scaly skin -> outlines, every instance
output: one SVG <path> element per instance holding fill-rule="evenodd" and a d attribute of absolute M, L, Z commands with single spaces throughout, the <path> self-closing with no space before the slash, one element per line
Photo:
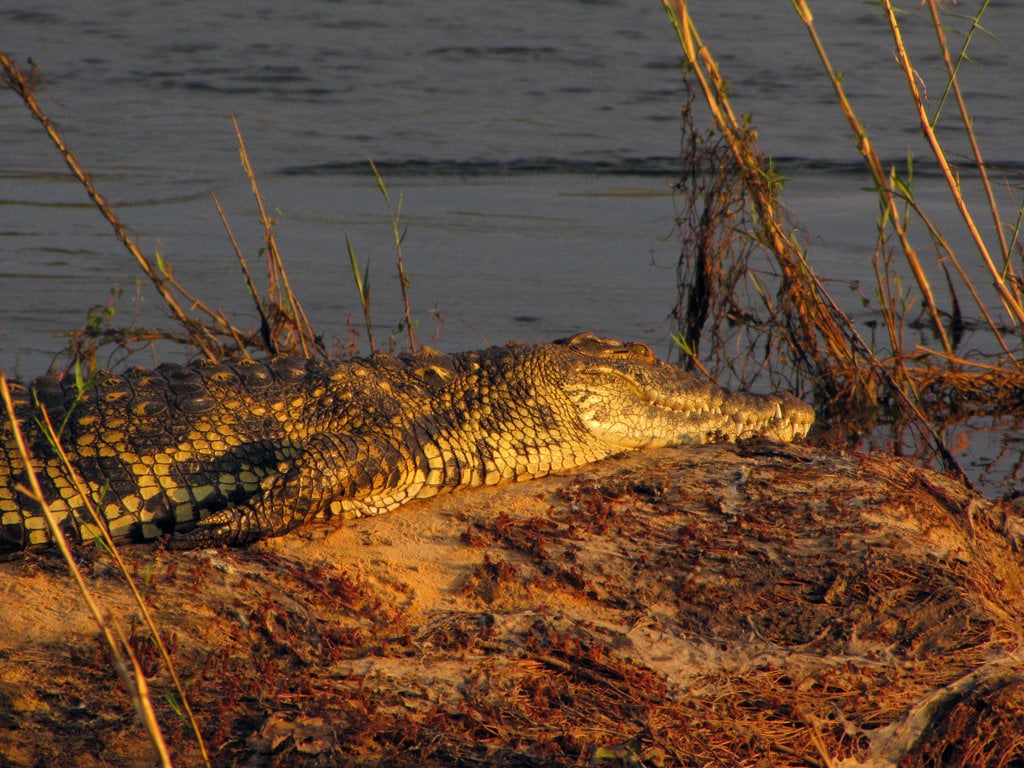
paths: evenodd
<path fill-rule="evenodd" d="M 130 369 L 122 377 L 104 373 L 82 394 L 69 382 L 41 378 L 30 387 L 12 385 L 16 410 L 49 503 L 70 539 L 84 542 L 98 535 L 81 497 L 38 427 L 38 401 L 61 430 L 61 442 L 113 538 L 140 541 L 168 536 L 171 549 L 241 544 L 283 534 L 314 518 L 376 515 L 411 501 L 463 487 L 529 479 L 572 468 L 630 450 L 761 435 L 782 441 L 804 436 L 815 418 L 812 408 L 789 394 L 762 396 L 728 392 L 658 360 L 647 346 L 580 334 L 570 339 L 532 346 L 516 344 L 447 356 L 430 350 L 398 359 L 382 353 L 344 365 L 286 358 L 266 365 L 249 362 Z M 15 488 L 26 480 L 6 419 L 0 445 L 0 555 L 51 541 L 37 505 Z"/>

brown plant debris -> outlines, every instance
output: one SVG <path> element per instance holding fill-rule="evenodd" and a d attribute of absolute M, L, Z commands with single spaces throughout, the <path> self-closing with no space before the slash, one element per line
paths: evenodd
<path fill-rule="evenodd" d="M 1020 646 L 1024 593 L 1019 518 L 937 474 L 884 455 L 849 455 L 806 446 L 749 443 L 651 452 L 594 465 L 569 476 L 443 498 L 328 533 L 276 540 L 247 551 L 167 553 L 147 547 L 124 548 L 171 651 L 217 766 L 434 765 L 555 766 L 1011 766 L 1024 764 L 1024 661 Z M 128 766 L 149 762 L 148 746 L 92 625 L 54 555 L 38 554 L 0 565 L 0 766 Z M 146 671 L 166 739 L 179 765 L 192 765 L 197 755 L 150 640 L 136 619 L 130 598 L 100 551 L 90 549 L 79 556 L 105 608 L 128 632 Z"/>

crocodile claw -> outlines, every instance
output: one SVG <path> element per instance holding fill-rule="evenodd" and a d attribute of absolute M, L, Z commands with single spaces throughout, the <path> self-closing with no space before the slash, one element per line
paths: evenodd
<path fill-rule="evenodd" d="M 167 550 L 180 551 L 221 547 L 235 547 L 253 543 L 266 535 L 266 531 L 259 523 L 253 510 L 246 507 L 236 507 L 222 510 L 200 521 L 193 530 L 173 536 L 166 541 Z"/>

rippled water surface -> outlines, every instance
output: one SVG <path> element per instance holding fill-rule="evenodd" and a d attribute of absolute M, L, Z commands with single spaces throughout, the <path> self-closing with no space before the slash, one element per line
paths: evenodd
<path fill-rule="evenodd" d="M 584 329 L 663 340 L 674 295 L 673 270 L 678 248 L 672 229 L 682 93 L 678 45 L 659 3 L 613 2 L 348 2 L 248 3 L 242 11 L 211 3 L 173 2 L 126 8 L 117 2 L 76 3 L 65 0 L 0 11 L 0 45 L 21 61 L 31 56 L 44 73 L 43 102 L 67 132 L 69 142 L 150 254 L 159 250 L 205 299 L 239 312 L 249 309 L 209 193 L 221 198 L 250 257 L 261 241 L 227 116 L 237 115 L 271 207 L 291 275 L 318 328 L 342 336 L 346 316 L 357 308 L 343 248 L 347 232 L 361 258 L 370 260 L 377 321 L 387 330 L 397 316 L 397 293 L 387 212 L 366 161 L 376 159 L 404 213 L 414 304 L 425 327 L 441 312 L 441 344 L 456 347 L 517 337 L 534 340 Z M 709 1 L 690 4 L 701 31 L 725 70 L 739 108 L 754 115 L 764 144 L 790 178 L 787 201 L 804 221 L 820 271 L 829 277 L 867 277 L 874 212 L 854 150 L 803 28 L 786 3 Z M 0 169 L 0 360 L 36 370 L 60 344 L 51 334 L 78 325 L 87 307 L 105 301 L 113 284 L 131 290 L 138 275 L 21 104 L 9 93 L 0 102 L 5 159 Z M 883 157 L 905 156 L 914 127 L 878 8 L 852 1 L 820 4 L 817 22 Z M 1024 24 L 1008 3 L 993 3 L 987 18 L 1002 40 L 979 37 L 972 51 L 982 65 L 966 72 L 979 132 L 992 160 L 1016 166 L 1023 106 L 1015 45 Z M 928 31 L 923 16 L 907 22 L 909 41 L 927 51 Z M 154 311 L 154 298 L 144 291 L 143 313 Z"/>
<path fill-rule="evenodd" d="M 419 0 L 220 4 L 170 0 L 157 4 L 13 0 L 0 10 L 0 48 L 21 62 L 32 56 L 44 76 L 39 98 L 148 254 L 161 253 L 204 300 L 244 316 L 252 315 L 231 249 L 210 198 L 216 192 L 249 259 L 258 264 L 261 234 L 228 116 L 237 115 L 273 217 L 290 276 L 315 325 L 329 336 L 346 336 L 346 317 L 361 316 L 345 250 L 346 233 L 369 268 L 378 338 L 396 326 L 400 303 L 388 213 L 367 161 L 376 160 L 407 228 L 403 245 L 420 333 L 450 350 L 518 338 L 532 342 L 584 330 L 647 339 L 665 353 L 679 244 L 673 227 L 683 91 L 676 36 L 658 2 L 551 0 L 423 2 Z M 827 278 L 870 280 L 876 209 L 854 144 L 805 30 L 787 1 L 695 0 L 689 4 L 700 33 L 723 69 L 737 110 L 752 115 L 765 150 L 787 178 L 784 197 L 807 233 L 812 263 Z M 0 95 L 0 366 L 27 375 L 38 373 L 63 344 L 54 334 L 80 325 L 87 309 L 121 287 L 120 318 L 167 324 L 148 285 L 134 302 L 138 272 L 14 94 Z M 857 0 L 811 2 L 820 33 L 882 158 L 899 163 L 914 152 L 918 195 L 941 223 L 956 222 L 920 139 L 880 8 Z M 984 20 L 994 36 L 977 35 L 962 78 L 984 152 L 1013 185 L 1021 183 L 1023 12 L 1004 0 L 991 2 Z M 942 85 L 930 24 L 920 9 L 904 17 L 906 41 L 937 103 Z M 836 293 L 865 324 L 875 318 L 844 288 Z M 954 228 L 949 236 L 977 272 L 965 235 Z M 966 149 L 951 129 L 941 129 L 952 150 Z M 951 13 L 971 14 L 978 2 L 946 6 Z"/>

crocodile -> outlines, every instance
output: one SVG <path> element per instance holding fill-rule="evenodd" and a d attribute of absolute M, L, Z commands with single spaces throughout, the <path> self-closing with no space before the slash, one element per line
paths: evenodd
<path fill-rule="evenodd" d="M 311 520 L 374 515 L 457 488 L 531 479 L 638 449 L 762 436 L 784 442 L 804 436 L 814 421 L 814 409 L 791 394 L 759 395 L 729 391 L 659 360 L 647 345 L 584 334 L 536 346 L 518 343 L 450 355 L 427 349 L 403 357 L 381 353 L 343 363 L 294 358 L 131 368 L 119 375 L 103 371 L 86 384 L 65 378 L 43 377 L 29 385 L 10 383 L 14 410 L 48 504 L 67 539 L 80 543 L 101 537 L 100 523 L 115 540 L 143 541 L 162 539 L 173 549 L 249 544 L 262 538 L 282 535 Z M 29 496 L 24 460 L 16 447 L 10 421 L 5 416 L 0 441 L 0 555 L 53 542 L 38 502 Z M 43 412 L 58 435 L 68 460 L 62 461 L 44 430 Z"/>

